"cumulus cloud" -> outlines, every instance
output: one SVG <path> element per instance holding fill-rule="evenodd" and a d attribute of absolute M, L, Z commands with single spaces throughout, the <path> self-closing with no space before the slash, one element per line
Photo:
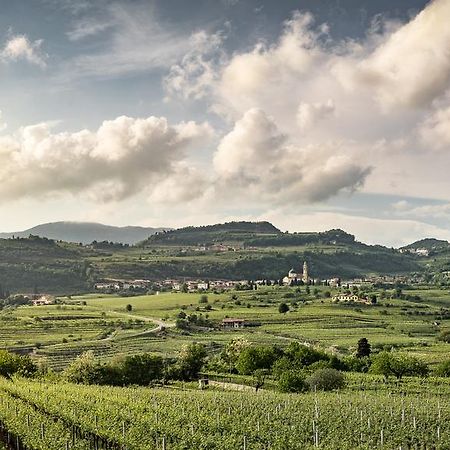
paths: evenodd
<path fill-rule="evenodd" d="M 418 107 L 426 106 L 435 98 L 447 90 L 449 86 L 450 76 L 450 28 L 447 23 L 450 15 L 450 2 L 446 0 L 434 0 L 411 21 L 393 33 L 387 35 L 384 41 L 366 58 L 361 61 L 356 69 L 356 76 L 359 81 L 375 89 L 376 95 L 383 107 L 388 108 L 395 106 Z"/>
<path fill-rule="evenodd" d="M 316 202 L 325 200 L 343 190 L 353 190 L 359 187 L 370 172 L 370 167 L 357 163 L 350 158 L 348 151 L 337 143 L 301 146 L 292 141 L 285 135 L 280 132 L 275 122 L 260 109 L 251 109 L 236 123 L 232 131 L 223 137 L 214 156 L 214 168 L 219 178 L 218 182 L 228 186 L 230 192 L 237 188 L 245 190 L 246 194 L 254 199 L 267 200 L 274 202 Z"/>
<path fill-rule="evenodd" d="M 332 99 L 328 99 L 326 102 L 306 103 L 300 103 L 297 113 L 297 121 L 299 126 L 302 131 L 307 131 L 313 127 L 317 123 L 323 120 L 332 116 L 335 111 L 335 107 L 334 103 Z"/>
<path fill-rule="evenodd" d="M 218 75 L 218 69 L 226 57 L 222 45 L 225 37 L 223 33 L 219 32 L 211 34 L 203 30 L 193 34 L 189 40 L 191 50 L 187 52 L 179 63 L 172 65 L 168 74 L 163 81 L 164 88 L 170 97 L 180 97 L 184 99 L 195 99 L 197 100 L 206 96 L 217 79 Z"/>
<path fill-rule="evenodd" d="M 68 193 L 86 193 L 104 201 L 123 199 L 144 190 L 151 191 L 165 177 L 178 170 L 178 165 L 184 162 L 187 148 L 211 136 L 210 125 L 190 122 L 170 125 L 165 117 L 134 118 L 122 116 L 112 120 L 106 121 L 95 131 L 83 130 L 73 133 L 52 133 L 49 125 L 44 123 L 25 127 L 15 134 L 0 137 L 0 196 L 4 201 L 34 195 Z"/>
<path fill-rule="evenodd" d="M 4 61 L 10 61 L 25 60 L 30 63 L 37 65 L 43 69 L 46 65 L 46 61 L 47 55 L 42 50 L 42 40 L 30 41 L 26 35 L 17 35 L 12 37 L 6 42 L 2 51 L 1 52 L 1 56 Z"/>
<path fill-rule="evenodd" d="M 419 126 L 419 132 L 422 139 L 426 145 L 432 147 L 430 148 L 441 150 L 450 148 L 450 105 L 436 110 Z"/>

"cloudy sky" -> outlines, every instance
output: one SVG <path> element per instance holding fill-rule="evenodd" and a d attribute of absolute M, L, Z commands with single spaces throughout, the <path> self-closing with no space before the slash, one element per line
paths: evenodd
<path fill-rule="evenodd" d="M 304 231 L 343 228 L 366 242 L 398 246 L 422 237 L 450 238 L 450 0 L 278 0 L 191 0 L 129 0 L 125 1 L 81 0 L 0 1 L 0 231 L 16 231 L 44 222 L 63 220 L 94 221 L 117 225 L 184 226 L 235 220 L 269 220 L 285 231 Z"/>

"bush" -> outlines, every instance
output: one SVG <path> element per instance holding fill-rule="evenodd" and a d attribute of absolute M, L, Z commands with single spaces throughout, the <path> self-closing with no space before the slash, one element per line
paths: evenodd
<path fill-rule="evenodd" d="M 335 369 L 329 368 L 317 369 L 311 376 L 306 379 L 306 382 L 309 386 L 311 390 L 322 390 L 327 391 L 342 388 L 345 384 L 345 378 L 343 374 Z"/>
<path fill-rule="evenodd" d="M 105 384 L 105 372 L 102 367 L 96 359 L 94 353 L 91 351 L 87 351 L 78 356 L 65 370 L 63 374 L 66 380 L 73 383 L 82 384 Z"/>
<path fill-rule="evenodd" d="M 159 356 L 148 354 L 137 354 L 139 355 L 128 356 L 124 358 L 119 367 L 119 369 L 122 374 L 122 380 L 123 384 L 128 384 L 147 385 L 154 381 L 162 378 L 163 372 L 163 359 Z"/>
<path fill-rule="evenodd" d="M 343 359 L 343 363 L 346 370 L 354 372 L 366 373 L 369 371 L 371 364 L 371 359 L 368 357 L 364 357 L 348 356 Z"/>
<path fill-rule="evenodd" d="M 0 350 L 0 375 L 9 378 L 13 375 L 16 374 L 27 377 L 32 376 L 36 373 L 37 367 L 28 355 L 19 355 L 9 352 L 5 350 Z"/>
<path fill-rule="evenodd" d="M 435 371 L 435 373 L 437 376 L 446 377 L 450 377 L 450 359 L 449 359 L 445 361 L 444 361 L 438 365 Z"/>
<path fill-rule="evenodd" d="M 279 391 L 284 393 L 303 392 L 307 390 L 308 386 L 305 381 L 305 377 L 303 373 L 299 371 L 293 370 L 286 370 L 279 375 L 278 380 L 278 387 Z"/>
<path fill-rule="evenodd" d="M 208 296 L 206 295 L 201 295 L 200 300 L 199 298 L 199 303 L 202 304 L 208 303 Z"/>
<path fill-rule="evenodd" d="M 443 330 L 438 338 L 441 341 L 448 343 L 450 343 L 450 330 L 445 330 L 444 332 Z"/>

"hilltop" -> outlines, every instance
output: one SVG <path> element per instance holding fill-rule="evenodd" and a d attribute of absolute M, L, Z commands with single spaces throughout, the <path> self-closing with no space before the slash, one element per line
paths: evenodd
<path fill-rule="evenodd" d="M 239 222 L 228 222 L 228 223 L 194 227 L 193 226 L 167 231 L 159 232 L 151 236 L 141 244 L 144 246 L 161 245 L 195 245 L 230 244 L 245 244 L 247 241 L 261 237 L 276 237 L 283 234 L 280 230 L 270 223 L 265 221 L 259 222 L 251 222 L 241 221 Z"/>
<path fill-rule="evenodd" d="M 25 237 L 32 235 L 60 241 L 72 242 L 86 244 L 92 243 L 94 241 L 109 241 L 132 245 L 147 238 L 154 233 L 159 232 L 168 228 L 158 228 L 131 226 L 119 227 L 97 223 L 82 222 L 57 222 L 41 224 L 26 230 L 17 232 L 0 233 L 0 238 Z"/>
<path fill-rule="evenodd" d="M 421 240 L 420 240 L 403 247 L 402 246 L 402 250 L 410 250 L 425 249 L 431 252 L 442 251 L 450 250 L 450 243 L 445 240 L 441 240 L 433 238 L 426 238 Z"/>

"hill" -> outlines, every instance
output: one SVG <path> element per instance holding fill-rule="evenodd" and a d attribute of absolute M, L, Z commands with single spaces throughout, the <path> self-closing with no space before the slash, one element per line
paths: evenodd
<path fill-rule="evenodd" d="M 102 243 L 87 246 L 31 236 L 27 238 L 0 239 L 0 285 L 12 292 L 31 292 L 36 289 L 42 292 L 68 294 L 91 291 L 95 282 L 104 279 L 136 279 L 161 280 L 169 278 L 183 279 L 281 279 L 292 266 L 299 269 L 304 260 L 308 262 L 312 276 L 320 278 L 338 277 L 345 278 L 359 277 L 367 275 L 397 275 L 421 271 L 424 260 L 421 256 L 380 246 L 370 246 L 357 241 L 354 236 L 341 230 L 305 233 L 284 233 L 268 222 L 231 222 L 201 227 L 188 227 L 176 230 L 157 233 L 135 246 Z"/>
<path fill-rule="evenodd" d="M 430 251 L 428 252 L 433 252 L 446 251 L 450 250 L 450 244 L 448 241 L 431 238 L 427 238 L 415 242 L 401 248 L 403 250 L 412 251 L 420 249 L 424 249 Z"/>
<path fill-rule="evenodd" d="M 94 241 L 109 241 L 132 245 L 145 239 L 157 232 L 164 230 L 165 228 L 140 227 L 134 226 L 119 227 L 87 222 L 56 222 L 38 225 L 29 229 L 20 232 L 0 233 L 0 238 L 23 237 L 27 237 L 31 235 L 56 240 L 86 244 L 92 243 Z"/>
<path fill-rule="evenodd" d="M 187 227 L 174 230 L 159 232 L 151 236 L 141 244 L 144 246 L 179 245 L 197 246 L 200 245 L 225 244 L 245 244 L 247 241 L 263 237 L 276 237 L 283 234 L 281 231 L 269 222 L 231 222 L 220 224 L 196 227 Z"/>

